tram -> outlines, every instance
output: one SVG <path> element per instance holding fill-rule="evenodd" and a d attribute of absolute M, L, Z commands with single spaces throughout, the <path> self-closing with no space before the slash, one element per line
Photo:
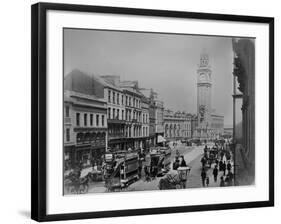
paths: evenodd
<path fill-rule="evenodd" d="M 140 165 L 139 159 L 138 152 L 118 151 L 116 152 L 110 153 L 106 153 L 105 156 L 105 171 L 104 175 L 105 181 L 105 186 L 107 187 L 108 191 L 113 191 L 120 190 L 127 187 L 129 185 L 135 181 L 139 179 L 139 163 Z"/>

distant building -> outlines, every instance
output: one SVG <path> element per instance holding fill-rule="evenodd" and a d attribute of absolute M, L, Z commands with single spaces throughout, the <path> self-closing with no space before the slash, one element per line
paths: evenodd
<path fill-rule="evenodd" d="M 199 66 L 197 70 L 197 75 L 198 79 L 197 84 L 197 120 L 198 124 L 194 132 L 194 136 L 192 137 L 198 138 L 202 140 L 215 139 L 220 137 L 223 133 L 224 121 L 224 117 L 216 114 L 212 108 L 212 103 L 211 105 L 212 99 L 211 100 L 212 92 L 212 72 L 211 68 L 209 64 L 209 55 L 203 52 L 200 57 L 200 61 Z"/>
<path fill-rule="evenodd" d="M 92 78 L 77 70 L 74 70 L 66 76 L 64 80 L 64 145 L 65 167 L 80 163 L 89 164 L 92 162 L 100 163 L 102 157 L 105 152 L 107 144 L 107 106 L 105 101 L 101 98 L 95 96 L 94 85 Z"/>
<path fill-rule="evenodd" d="M 191 126 L 191 121 L 192 115 L 184 112 L 174 112 L 170 110 L 165 110 L 164 113 L 164 121 L 165 133 L 164 137 L 168 140 L 187 140 L 191 138 L 192 137 Z"/>
<path fill-rule="evenodd" d="M 149 125 L 150 143 L 154 145 L 158 143 L 158 136 L 164 136 L 164 102 L 157 99 L 157 94 L 151 90 L 151 93 L 149 99 Z"/>
<path fill-rule="evenodd" d="M 227 126 L 225 126 L 224 129 L 224 135 L 223 133 L 224 138 L 229 138 L 227 139 L 233 138 L 233 126 L 231 125 Z"/>

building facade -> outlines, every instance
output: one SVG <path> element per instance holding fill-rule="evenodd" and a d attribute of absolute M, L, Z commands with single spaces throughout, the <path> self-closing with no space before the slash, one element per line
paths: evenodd
<path fill-rule="evenodd" d="M 127 138 L 127 148 L 144 148 L 146 144 L 149 134 L 148 125 L 149 116 L 148 115 L 148 105 L 143 95 L 139 90 L 138 83 L 137 81 L 123 81 L 119 84 L 122 89 L 125 97 L 125 113 L 126 119 L 125 134 Z"/>
<path fill-rule="evenodd" d="M 66 76 L 64 82 L 64 153 L 66 166 L 66 169 L 68 165 L 72 166 L 76 164 L 90 164 L 94 162 L 100 163 L 107 146 L 107 105 L 103 98 L 96 98 L 92 89 L 92 79 L 79 71 L 75 70 Z"/>
<path fill-rule="evenodd" d="M 152 145 L 156 145 L 158 142 L 158 136 L 164 136 L 164 102 L 157 99 L 157 94 L 151 90 L 151 93 L 149 99 L 149 128 L 150 144 Z"/>
<path fill-rule="evenodd" d="M 141 99 L 141 106 L 142 114 L 141 112 L 142 128 L 142 139 L 140 147 L 141 148 L 145 149 L 149 147 L 149 99 L 143 95 Z"/>
<path fill-rule="evenodd" d="M 126 123 L 125 112 L 125 95 L 120 87 L 120 76 L 102 76 L 100 77 L 95 77 L 95 80 L 103 85 L 104 98 L 107 103 L 108 128 L 108 145 L 109 149 L 114 150 L 123 150 L 126 145 L 126 138 L 125 129 Z"/>

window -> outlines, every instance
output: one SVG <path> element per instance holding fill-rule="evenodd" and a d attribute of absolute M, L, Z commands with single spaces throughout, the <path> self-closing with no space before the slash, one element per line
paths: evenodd
<path fill-rule="evenodd" d="M 111 100 L 111 92 L 112 91 L 108 90 L 108 101 L 110 104 Z"/>
<path fill-rule="evenodd" d="M 79 126 L 80 126 L 80 113 L 76 113 L 76 125 Z"/>
<path fill-rule="evenodd" d="M 87 126 L 87 114 L 84 114 L 84 126 Z"/>
<path fill-rule="evenodd" d="M 111 108 L 108 108 L 108 119 L 112 118 L 111 117 Z"/>
<path fill-rule="evenodd" d="M 90 114 L 90 126 L 93 126 L 93 114 Z"/>
<path fill-rule="evenodd" d="M 124 105 L 124 96 L 122 94 L 121 99 L 121 104 Z"/>
<path fill-rule="evenodd" d="M 115 119 L 115 108 L 113 108 L 113 119 Z"/>
<path fill-rule="evenodd" d="M 66 106 L 65 109 L 65 116 L 68 117 L 69 117 L 69 106 Z"/>
<path fill-rule="evenodd" d="M 117 103 L 119 106 L 119 93 L 117 93 Z"/>
<path fill-rule="evenodd" d="M 115 105 L 115 92 L 113 92 L 113 102 Z"/>
<path fill-rule="evenodd" d="M 118 120 L 119 118 L 119 109 L 117 109 L 117 116 L 116 116 Z"/>
<path fill-rule="evenodd" d="M 99 115 L 96 115 L 96 126 L 99 126 Z"/>
<path fill-rule="evenodd" d="M 126 96 L 126 106 L 128 106 L 128 96 Z"/>
<path fill-rule="evenodd" d="M 70 140 L 70 129 L 68 127 L 66 130 L 66 141 L 69 142 Z"/>
<path fill-rule="evenodd" d="M 104 115 L 102 115 L 102 126 L 104 126 Z"/>
<path fill-rule="evenodd" d="M 122 120 L 124 120 L 124 110 L 122 110 Z"/>

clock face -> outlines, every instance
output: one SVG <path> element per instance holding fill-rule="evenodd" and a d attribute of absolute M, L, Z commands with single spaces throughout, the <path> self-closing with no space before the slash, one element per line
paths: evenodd
<path fill-rule="evenodd" d="M 200 73 L 199 80 L 202 82 L 207 82 L 207 74 L 203 73 Z"/>

